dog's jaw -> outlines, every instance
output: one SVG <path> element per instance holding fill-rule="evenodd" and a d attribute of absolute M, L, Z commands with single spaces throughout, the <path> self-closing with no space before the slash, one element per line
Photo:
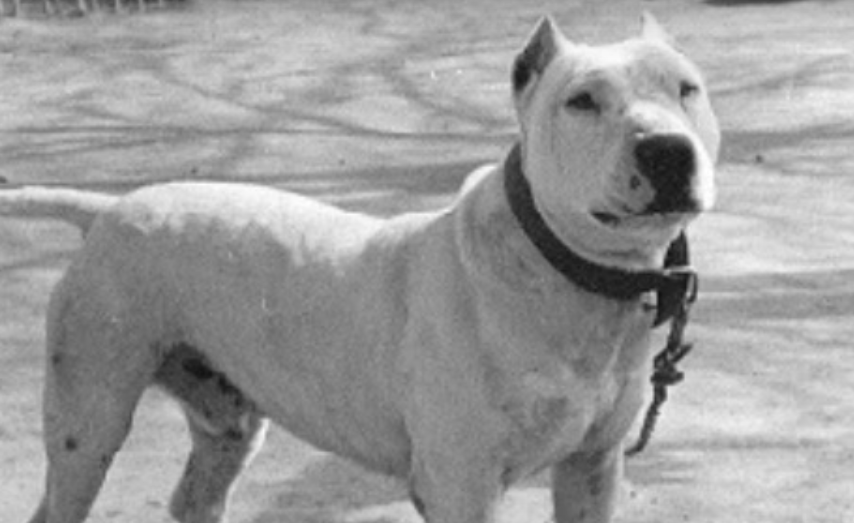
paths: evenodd
<path fill-rule="evenodd" d="M 601 214 L 597 215 L 587 212 L 562 213 L 560 218 L 543 209 L 542 213 L 545 221 L 563 243 L 586 259 L 604 266 L 634 271 L 660 269 L 668 246 L 697 215 L 680 213 L 653 215 L 629 215 L 621 216 Z"/>
<path fill-rule="evenodd" d="M 590 214 L 596 222 L 613 229 L 636 230 L 643 230 L 651 228 L 659 229 L 663 227 L 674 227 L 683 228 L 702 213 L 699 209 L 695 211 L 675 212 L 614 213 L 606 211 L 592 211 Z"/>

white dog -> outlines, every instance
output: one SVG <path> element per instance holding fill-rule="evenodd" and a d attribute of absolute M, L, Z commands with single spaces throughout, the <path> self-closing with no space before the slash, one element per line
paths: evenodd
<path fill-rule="evenodd" d="M 517 479 L 551 466 L 557 523 L 609 522 L 622 466 L 622 442 L 639 408 L 650 369 L 648 342 L 654 315 L 646 298 L 656 287 L 667 246 L 697 214 L 709 208 L 714 198 L 713 169 L 720 138 L 699 72 L 649 19 L 641 37 L 605 47 L 588 47 L 569 42 L 546 18 L 513 64 L 514 99 L 521 127 L 520 141 L 503 164 L 481 169 L 471 177 L 453 206 L 442 211 L 383 220 L 346 212 L 278 190 L 242 185 L 180 183 L 148 187 L 120 197 L 57 189 L 28 188 L 0 191 L 0 214 L 62 218 L 86 231 L 85 244 L 52 295 L 48 317 L 44 428 L 48 458 L 47 491 L 33 523 L 80 523 L 85 519 L 112 459 L 128 432 L 135 407 L 145 388 L 155 383 L 173 394 L 185 408 L 193 439 L 192 452 L 170 507 L 175 518 L 184 523 L 222 522 L 233 482 L 261 442 L 268 417 L 307 441 L 376 470 L 406 478 L 419 512 L 431 523 L 481 523 L 490 521 L 502 492 Z"/>

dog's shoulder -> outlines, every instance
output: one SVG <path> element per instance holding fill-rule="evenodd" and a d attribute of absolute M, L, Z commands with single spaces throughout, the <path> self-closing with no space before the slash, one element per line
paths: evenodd
<path fill-rule="evenodd" d="M 473 173 L 465 183 L 454 208 L 454 230 L 456 246 L 464 267 L 474 276 L 492 286 L 504 288 L 513 292 L 529 289 L 540 280 L 536 273 L 542 271 L 542 261 L 535 255 L 510 208 L 504 189 L 504 168 L 499 164 L 484 167 Z"/>

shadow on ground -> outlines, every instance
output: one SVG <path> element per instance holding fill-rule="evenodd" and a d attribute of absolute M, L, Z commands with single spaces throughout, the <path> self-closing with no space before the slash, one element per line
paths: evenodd
<path fill-rule="evenodd" d="M 411 517 L 415 517 L 415 512 L 404 489 L 399 482 L 383 477 L 367 473 L 362 469 L 345 461 L 335 458 L 326 458 L 318 461 L 310 465 L 300 474 L 299 478 L 281 485 L 279 489 L 281 493 L 275 496 L 269 507 L 252 519 L 252 523 L 307 522 L 327 522 L 340 521 L 342 514 L 364 512 L 373 507 L 393 505 L 398 512 L 408 512 Z M 365 518 L 359 518 L 360 523 L 381 523 L 394 520 L 382 516 L 372 517 L 367 513 Z"/>

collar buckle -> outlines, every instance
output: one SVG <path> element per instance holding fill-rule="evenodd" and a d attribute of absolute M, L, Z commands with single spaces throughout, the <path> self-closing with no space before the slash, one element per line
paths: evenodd
<path fill-rule="evenodd" d="M 697 300 L 699 284 L 699 279 L 695 270 L 689 266 L 667 267 L 663 272 L 663 282 L 657 291 L 656 298 L 656 304 L 657 312 L 653 326 L 657 327 L 674 317 L 681 309 L 687 311 Z"/>

